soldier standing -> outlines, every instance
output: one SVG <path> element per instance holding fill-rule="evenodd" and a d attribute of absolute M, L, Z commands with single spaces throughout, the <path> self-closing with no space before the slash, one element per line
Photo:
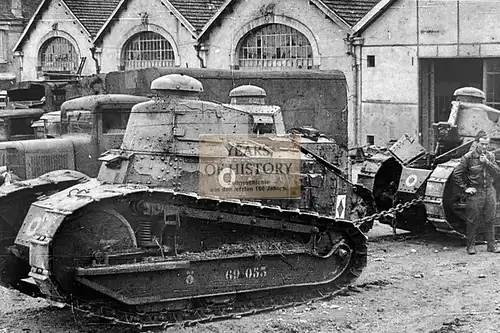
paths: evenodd
<path fill-rule="evenodd" d="M 479 220 L 483 218 L 485 224 L 487 245 L 487 252 L 500 253 L 500 249 L 497 249 L 494 240 L 494 220 L 496 213 L 496 192 L 493 186 L 494 177 L 500 176 L 500 169 L 495 160 L 494 154 L 486 150 L 489 143 L 489 138 L 485 136 L 479 138 L 474 148 L 463 156 L 454 173 L 454 179 L 456 183 L 467 195 L 465 219 L 466 219 L 467 237 L 467 252 L 470 254 L 476 254 L 475 246 L 476 232 Z"/>

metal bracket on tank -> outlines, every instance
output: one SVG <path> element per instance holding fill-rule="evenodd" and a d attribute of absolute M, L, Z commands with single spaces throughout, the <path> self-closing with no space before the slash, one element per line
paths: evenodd
<path fill-rule="evenodd" d="M 404 134 L 401 138 L 394 143 L 389 149 L 390 154 L 398 160 L 401 164 L 406 165 L 417 159 L 422 156 L 427 152 L 425 148 L 414 138 L 406 134 Z"/>
<path fill-rule="evenodd" d="M 128 153 L 118 150 L 109 150 L 105 152 L 98 158 L 99 161 L 104 162 L 106 166 L 110 166 L 118 164 L 123 160 L 130 160 L 130 158 L 135 154 L 133 153 Z"/>

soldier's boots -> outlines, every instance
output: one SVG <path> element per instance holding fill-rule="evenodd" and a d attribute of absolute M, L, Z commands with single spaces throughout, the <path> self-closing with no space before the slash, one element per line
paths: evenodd
<path fill-rule="evenodd" d="M 500 253 L 500 248 L 497 247 L 494 241 L 488 241 L 487 244 L 487 251 L 489 252 L 496 253 Z"/>
<path fill-rule="evenodd" d="M 467 249 L 466 247 L 467 253 L 471 255 L 476 254 L 475 244 L 476 240 L 476 237 L 475 232 L 471 232 L 470 230 L 467 230 Z"/>

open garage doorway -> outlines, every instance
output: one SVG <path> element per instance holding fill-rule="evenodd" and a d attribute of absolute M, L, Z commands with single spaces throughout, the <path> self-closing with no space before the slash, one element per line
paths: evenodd
<path fill-rule="evenodd" d="M 419 88 L 420 92 L 419 109 L 419 124 L 421 136 L 421 142 L 426 148 L 430 149 L 434 148 L 432 129 L 432 124 L 436 122 L 447 120 L 450 112 L 450 104 L 453 99 L 453 92 L 460 87 L 468 86 L 483 89 L 483 59 L 475 59 L 451 58 L 449 59 L 420 59 L 419 64 Z"/>

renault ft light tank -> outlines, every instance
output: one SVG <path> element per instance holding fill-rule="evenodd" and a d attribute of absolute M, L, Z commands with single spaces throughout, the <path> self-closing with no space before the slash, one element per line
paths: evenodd
<path fill-rule="evenodd" d="M 309 298 L 328 293 L 352 282 L 361 272 L 367 261 L 366 237 L 349 217 L 363 217 L 363 199 L 358 194 L 359 187 L 349 183 L 335 156 L 335 143 L 309 128 L 294 129 L 294 135 L 286 135 L 279 106 L 263 105 L 265 92 L 258 87 L 248 86 L 233 89 L 231 104 L 220 104 L 199 100 L 198 95 L 203 88 L 200 82 L 188 76 L 173 74 L 154 80 L 150 88 L 159 95 L 152 100 L 135 105 L 132 109 L 121 148 L 110 150 L 100 157 L 103 162 L 98 176 L 34 202 L 27 213 L 10 251 L 29 268 L 29 275 L 47 298 L 70 304 L 83 311 L 99 312 L 100 316 L 120 322 L 140 322 L 149 327 L 167 326 L 175 322 L 208 316 L 228 318 L 228 314 L 271 307 L 281 302 L 292 301 L 298 296 Z M 237 173 L 254 176 L 256 170 L 265 173 L 276 171 L 276 183 L 266 183 L 257 177 L 238 185 Z M 215 179 L 221 185 L 211 194 L 203 180 L 217 170 L 221 172 Z M 247 195 L 259 191 L 259 186 L 271 192 L 285 188 L 285 192 L 269 198 Z M 242 157 L 246 164 L 241 169 L 233 164 L 224 165 L 224 160 Z M 24 276 L 12 276 L 7 279 L 14 283 Z M 265 166 L 270 159 L 284 163 Z"/>
<path fill-rule="evenodd" d="M 500 147 L 500 111 L 484 104 L 485 96 L 481 90 L 469 87 L 455 90 L 456 101 L 452 102 L 450 115 L 448 121 L 433 124 L 435 143 L 435 150 L 429 153 L 415 140 L 406 135 L 396 142 L 389 150 L 390 155 L 381 154 L 370 160 L 365 162 L 359 179 L 359 183 L 373 190 L 376 205 L 379 210 L 386 210 L 399 204 L 413 201 L 412 208 L 396 212 L 393 217 L 382 219 L 381 223 L 387 223 L 404 230 L 419 231 L 430 225 L 438 231 L 464 237 L 466 225 L 464 220 L 465 196 L 454 183 L 452 175 L 462 156 L 470 150 L 478 134 L 483 130 L 491 139 L 490 148 L 497 151 Z M 500 154 L 496 153 L 498 161 Z"/>

